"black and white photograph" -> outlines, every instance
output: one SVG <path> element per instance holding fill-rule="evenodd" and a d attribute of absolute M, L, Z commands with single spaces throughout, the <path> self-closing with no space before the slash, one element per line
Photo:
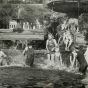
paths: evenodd
<path fill-rule="evenodd" d="M 87 53 L 88 55 L 88 25 L 87 27 L 88 21 L 88 0 L 0 0 L 0 88 L 88 88 L 88 58 Z"/>

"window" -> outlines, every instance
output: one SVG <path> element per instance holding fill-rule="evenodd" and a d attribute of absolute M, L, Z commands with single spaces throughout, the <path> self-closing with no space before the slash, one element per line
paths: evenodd
<path fill-rule="evenodd" d="M 12 27 L 13 29 L 13 24 Z"/>
<path fill-rule="evenodd" d="M 14 27 L 15 29 L 15 24 Z"/>
<path fill-rule="evenodd" d="M 11 29 L 11 24 L 10 27 Z"/>

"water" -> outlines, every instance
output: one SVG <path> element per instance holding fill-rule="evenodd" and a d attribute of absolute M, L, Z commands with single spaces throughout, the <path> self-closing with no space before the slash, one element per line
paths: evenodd
<path fill-rule="evenodd" d="M 48 70 L 46 69 L 53 70 L 63 70 L 69 72 L 71 72 L 77 74 L 78 72 L 78 67 L 71 68 L 69 65 L 69 68 L 66 64 L 65 65 L 63 61 L 62 66 L 59 62 L 59 64 L 54 63 L 53 65 L 52 62 L 50 60 L 46 59 L 43 57 L 39 58 L 42 60 L 38 63 L 35 63 L 38 68 Z"/>
<path fill-rule="evenodd" d="M 38 55 L 37 53 L 37 57 L 35 54 L 35 58 L 34 63 L 37 68 L 43 69 L 48 70 L 46 69 L 55 70 L 64 70 L 68 72 L 77 73 L 78 73 L 78 67 L 71 68 L 70 65 L 68 67 L 67 65 L 63 60 L 62 66 L 60 63 L 56 64 L 53 60 L 54 63 L 52 63 L 50 59 L 49 61 L 46 57 L 47 56 Z M 5 61 L 4 63 L 5 65 L 3 66 L 19 66 L 23 67 L 27 65 L 25 64 L 26 58 L 26 56 L 22 55 L 22 52 L 20 50 L 14 49 L 10 49 L 6 50 L 3 50 L 6 54 L 7 55 L 9 60 L 10 60 L 10 65 L 7 65 Z M 62 59 L 65 60 L 67 59 Z"/>
<path fill-rule="evenodd" d="M 12 49 L 7 49 L 9 50 L 4 50 L 4 51 L 6 54 L 9 60 L 10 64 L 7 66 L 24 66 L 25 64 L 26 58 L 23 54 L 22 56 L 22 52 L 20 50 Z M 4 64 L 7 65 L 6 61 L 4 61 Z"/>

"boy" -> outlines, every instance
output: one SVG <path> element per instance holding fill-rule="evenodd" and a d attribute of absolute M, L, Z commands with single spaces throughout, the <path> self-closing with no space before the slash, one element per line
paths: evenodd
<path fill-rule="evenodd" d="M 26 61 L 26 65 L 27 65 L 32 67 L 34 62 L 34 50 L 31 44 L 27 44 L 29 45 L 24 49 L 23 54 L 24 56 L 26 53 L 27 58 Z"/>

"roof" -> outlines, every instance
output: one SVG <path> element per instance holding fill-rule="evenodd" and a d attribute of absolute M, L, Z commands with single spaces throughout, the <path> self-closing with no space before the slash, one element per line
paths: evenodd
<path fill-rule="evenodd" d="M 15 20 L 11 20 L 8 22 L 18 22 Z"/>

